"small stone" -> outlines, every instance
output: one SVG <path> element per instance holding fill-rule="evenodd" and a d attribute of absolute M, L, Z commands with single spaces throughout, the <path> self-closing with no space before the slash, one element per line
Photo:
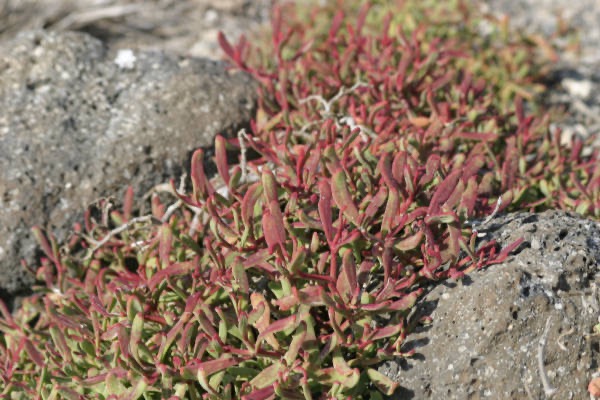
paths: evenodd
<path fill-rule="evenodd" d="M 593 87 L 593 83 L 588 80 L 577 80 L 568 78 L 564 78 L 561 83 L 570 95 L 582 99 L 587 99 L 590 95 L 592 91 Z"/>
<path fill-rule="evenodd" d="M 126 70 L 130 70 L 134 68 L 137 59 L 132 50 L 130 49 L 122 49 L 118 51 L 118 52 L 114 62 L 120 69 Z"/>

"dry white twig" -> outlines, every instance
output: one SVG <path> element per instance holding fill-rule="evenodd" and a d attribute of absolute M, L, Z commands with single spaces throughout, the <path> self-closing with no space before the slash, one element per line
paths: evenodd
<path fill-rule="evenodd" d="M 482 222 L 477 226 L 482 226 L 490 222 L 496 215 L 497 214 L 502 203 L 502 197 L 500 196 L 497 201 L 495 207 L 495 208 L 491 214 Z M 485 233 L 479 233 L 478 229 L 474 224 L 472 230 L 477 236 L 478 237 L 483 237 L 487 234 Z"/>
<path fill-rule="evenodd" d="M 524 386 L 526 392 L 529 399 L 530 400 L 535 400 L 532 394 L 528 384 L 527 383 L 523 378 L 522 381 L 522 382 Z"/>
<path fill-rule="evenodd" d="M 352 130 L 358 127 L 363 138 L 365 140 L 367 139 L 366 136 L 370 136 L 373 140 L 374 139 L 378 136 L 377 135 L 374 131 L 369 128 L 365 126 L 360 124 L 356 124 L 355 120 L 352 117 L 346 116 L 339 119 L 339 123 L 342 124 L 347 125 Z"/>
<path fill-rule="evenodd" d="M 336 102 L 344 95 L 352 92 L 361 86 L 366 87 L 370 86 L 366 83 L 361 81 L 357 81 L 353 86 L 349 88 L 343 87 L 340 88 L 337 94 L 333 96 L 330 100 L 326 100 L 320 95 L 311 95 L 305 98 L 299 100 L 299 104 L 304 104 L 312 100 L 316 100 L 320 102 L 324 110 L 325 115 L 331 115 L 331 108 L 335 102 Z"/>
<path fill-rule="evenodd" d="M 245 129 L 241 129 L 238 133 L 238 139 L 240 147 L 241 158 L 240 162 L 241 174 L 241 181 L 243 184 L 246 180 L 247 172 L 247 160 L 246 155 L 247 149 L 245 140 L 250 141 L 250 139 L 246 133 Z"/>
<path fill-rule="evenodd" d="M 102 209 L 102 223 L 104 226 L 108 226 L 109 215 L 111 208 L 112 210 L 113 205 L 109 198 L 107 198 L 107 200 Z"/>
<path fill-rule="evenodd" d="M 538 351 L 537 358 L 539 371 L 542 384 L 544 391 L 546 397 L 551 397 L 558 390 L 552 387 L 549 382 L 545 371 L 544 364 L 544 352 L 551 321 L 551 315 L 547 320 L 543 333 L 538 343 Z"/>
<path fill-rule="evenodd" d="M 498 212 L 500 207 L 502 203 L 502 197 L 498 197 L 498 198 L 494 211 L 484 220 L 482 224 L 486 224 L 492 220 Z"/>
<path fill-rule="evenodd" d="M 165 213 L 161 219 L 162 224 L 163 223 L 167 222 L 175 211 L 180 208 L 183 203 L 182 199 L 178 199 L 177 201 L 169 206 L 165 212 Z M 187 177 L 187 173 L 183 173 L 180 179 L 180 183 L 177 191 L 180 193 L 184 193 L 185 191 L 185 182 Z"/>
<path fill-rule="evenodd" d="M 561 350 L 565 351 L 569 351 L 568 350 L 562 341 L 564 338 L 575 333 L 575 329 L 574 327 L 570 327 L 572 328 L 561 334 L 557 339 L 557 344 Z"/>
<path fill-rule="evenodd" d="M 131 228 L 134 224 L 151 222 L 153 218 L 151 215 L 142 216 L 133 218 L 129 221 L 118 227 L 110 231 L 104 238 L 99 241 L 95 241 L 90 238 L 86 239 L 89 241 L 94 242 L 94 246 L 86 258 L 87 259 L 91 258 L 94 252 L 110 241 L 113 237 Z"/>
<path fill-rule="evenodd" d="M 295 131 L 294 134 L 301 136 L 306 136 L 306 131 L 312 126 L 320 122 L 324 119 L 333 116 L 331 109 L 334 104 L 344 95 L 352 92 L 361 87 L 369 87 L 367 83 L 359 81 L 349 88 L 341 87 L 336 95 L 334 95 L 331 99 L 327 100 L 320 95 L 311 95 L 298 101 L 301 105 L 313 100 L 318 101 L 321 105 L 323 109 L 323 119 L 319 121 L 314 121 L 302 127 L 299 131 Z M 342 125 L 346 125 L 353 129 L 357 127 L 360 129 L 364 139 L 367 139 L 363 136 L 366 134 L 372 138 L 378 136 L 370 129 L 362 125 L 356 123 L 352 117 L 348 115 L 342 115 L 335 118 L 335 123 L 338 128 Z"/>
<path fill-rule="evenodd" d="M 188 236 L 192 237 L 196 232 L 199 226 L 200 222 L 201 210 L 198 210 L 198 211 L 194 213 L 194 216 L 191 222 L 189 231 L 188 232 Z"/>
<path fill-rule="evenodd" d="M 169 206 L 165 212 L 165 213 L 161 219 L 161 222 L 164 223 L 168 221 L 175 211 L 176 211 L 180 208 L 183 203 L 184 202 L 180 199 L 174 203 Z"/>

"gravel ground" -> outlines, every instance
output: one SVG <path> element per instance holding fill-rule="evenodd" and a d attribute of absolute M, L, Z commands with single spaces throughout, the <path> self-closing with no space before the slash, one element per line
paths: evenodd
<path fill-rule="evenodd" d="M 205 57 L 219 60 L 222 56 L 217 40 L 217 34 L 221 30 L 230 38 L 235 40 L 242 34 L 258 30 L 269 20 L 269 11 L 272 0 L 93 0 L 0 0 L 0 41 L 10 38 L 21 31 L 44 28 L 50 30 L 76 30 L 88 33 L 101 40 L 111 48 L 133 48 L 149 50 L 161 50 L 185 56 Z"/>
<path fill-rule="evenodd" d="M 559 61 L 555 66 L 549 81 L 549 89 L 545 96 L 544 100 L 548 105 L 559 106 L 566 112 L 564 118 L 552 125 L 552 129 L 561 128 L 563 143 L 567 144 L 573 136 L 590 139 L 591 146 L 600 147 L 600 0 L 483 0 L 478 2 L 483 11 L 499 16 L 508 16 L 512 27 L 531 33 L 538 33 L 550 38 L 563 27 L 574 30 L 579 41 L 579 48 L 577 52 L 565 50 L 559 52 Z M 565 39 L 556 39 L 552 41 L 560 48 L 565 49 L 568 43 Z M 592 147 L 588 147 L 586 151 L 590 152 Z"/>
<path fill-rule="evenodd" d="M 574 54 L 562 54 L 562 60 L 567 62 L 591 64 L 600 62 L 600 1 L 596 0 L 481 0 L 482 9 L 498 15 L 506 15 L 510 17 L 511 24 L 518 29 L 523 29 L 529 32 L 540 33 L 549 37 L 558 31 L 561 20 L 569 26 L 577 30 L 581 41 L 581 54 L 578 56 Z"/>

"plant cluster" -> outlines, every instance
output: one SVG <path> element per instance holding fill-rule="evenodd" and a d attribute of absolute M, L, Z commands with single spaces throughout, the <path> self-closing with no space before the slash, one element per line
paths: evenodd
<path fill-rule="evenodd" d="M 549 133 L 547 116 L 535 110 L 543 67 L 536 52 L 543 41 L 517 35 L 459 1 L 412 1 L 398 2 L 351 2 L 300 9 L 290 5 L 274 9 L 270 43 L 252 47 L 244 38 L 234 46 L 221 36 L 222 47 L 236 67 L 251 74 L 261 83 L 258 110 L 250 132 L 242 132 L 235 138 L 216 137 L 214 159 L 219 177 L 210 180 L 204 172 L 204 151 L 195 151 L 191 163 L 191 190 L 171 185 L 177 201 L 169 207 L 157 194 L 152 197 L 151 214 L 134 217 L 133 192 L 128 190 L 121 211 L 111 211 L 106 204 L 90 210 L 70 241 L 62 246 L 38 229 L 33 230 L 46 254 L 36 275 L 43 284 L 14 316 L 0 306 L 0 376 L 3 399 L 82 399 L 243 399 L 382 398 L 393 393 L 398 384 L 376 370 L 379 362 L 411 355 L 403 351 L 403 341 L 416 324 L 429 322 L 412 318 L 411 311 L 426 284 L 444 279 L 459 279 L 467 272 L 503 261 L 519 242 L 501 250 L 493 243 L 479 243 L 472 221 L 502 210 L 561 208 L 600 218 L 600 170 L 597 152 L 583 156 L 584 143 L 576 138 L 569 148 L 560 147 L 560 132 Z M 230 166 L 227 155 L 232 151 L 240 152 L 240 162 Z"/>

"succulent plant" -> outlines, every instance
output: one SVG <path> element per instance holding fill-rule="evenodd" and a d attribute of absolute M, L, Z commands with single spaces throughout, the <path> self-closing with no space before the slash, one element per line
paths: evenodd
<path fill-rule="evenodd" d="M 172 183 L 173 205 L 152 196 L 151 213 L 134 216 L 133 190 L 128 190 L 120 210 L 111 212 L 106 201 L 87 211 L 84 225 L 75 225 L 73 237 L 62 245 L 36 227 L 34 232 L 45 254 L 37 271 L 40 287 L 14 316 L 0 306 L 0 374 L 3 398 L 196 399 L 375 399 L 392 394 L 399 385 L 377 371 L 377 364 L 394 357 L 410 357 L 402 342 L 415 326 L 430 320 L 412 318 L 411 311 L 427 284 L 445 279 L 459 279 L 468 272 L 503 261 L 519 242 L 500 250 L 495 243 L 479 243 L 473 222 L 496 212 L 529 209 L 561 208 L 600 218 L 600 170 L 597 151 L 583 156 L 584 143 L 576 138 L 570 147 L 560 146 L 560 132 L 549 132 L 547 116 L 536 103 L 545 66 L 537 52 L 543 42 L 519 35 L 461 2 L 412 1 L 394 2 L 351 2 L 305 8 L 289 5 L 274 9 L 271 37 L 252 46 L 244 37 L 235 45 L 220 36 L 221 46 L 235 68 L 251 73 L 260 83 L 260 104 L 251 130 L 232 138 L 218 136 L 215 141 L 216 179 L 204 174 L 204 150 L 195 151 L 190 167 L 191 191 Z M 227 152 L 239 152 L 240 163 L 229 165 Z M 490 32 L 481 33 L 484 22 Z"/>

